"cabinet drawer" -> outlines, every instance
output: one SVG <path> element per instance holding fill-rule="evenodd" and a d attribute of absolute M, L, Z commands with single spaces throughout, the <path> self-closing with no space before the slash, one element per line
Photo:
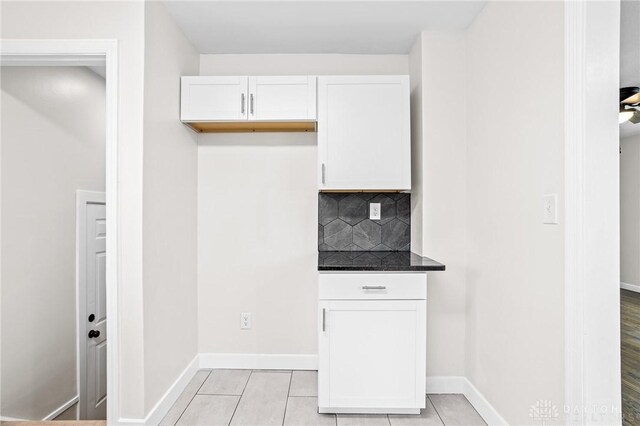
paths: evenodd
<path fill-rule="evenodd" d="M 383 274 L 364 273 L 360 274 L 319 274 L 319 300 L 348 300 L 375 299 L 388 300 L 425 300 L 427 279 L 425 273 L 413 273 L 399 274 L 395 273 Z"/>

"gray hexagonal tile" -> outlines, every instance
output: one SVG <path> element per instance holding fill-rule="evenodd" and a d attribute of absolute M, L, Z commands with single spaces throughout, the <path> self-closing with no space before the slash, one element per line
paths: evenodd
<path fill-rule="evenodd" d="M 410 215 L 411 211 L 411 199 L 409 194 L 405 194 L 405 196 L 397 200 L 396 204 L 397 212 L 397 217 L 401 220 L 407 224 L 410 224 L 411 219 Z"/>
<path fill-rule="evenodd" d="M 355 225 L 368 217 L 368 206 L 366 201 L 357 194 L 351 194 L 338 202 L 338 217 L 345 222 L 351 225 Z"/>
<path fill-rule="evenodd" d="M 381 203 L 381 219 L 375 221 L 379 224 L 382 225 L 388 222 L 393 219 L 396 215 L 396 202 L 385 194 L 380 194 L 367 202 L 369 203 Z"/>
<path fill-rule="evenodd" d="M 397 201 L 398 200 L 404 196 L 409 194 L 408 193 L 404 193 L 400 192 L 401 193 L 388 193 L 384 194 L 386 195 L 393 200 Z"/>
<path fill-rule="evenodd" d="M 381 243 L 381 226 L 371 220 L 367 219 L 353 226 L 353 243 L 365 250 L 369 250 Z"/>
<path fill-rule="evenodd" d="M 338 192 L 324 192 L 322 194 L 332 198 L 338 201 L 339 201 L 348 196 L 349 194 L 350 193 Z"/>
<path fill-rule="evenodd" d="M 352 227 L 338 218 L 324 226 L 324 243 L 335 248 L 335 249 L 339 250 L 343 249 L 352 243 Z"/>
<path fill-rule="evenodd" d="M 321 225 L 325 225 L 336 219 L 338 216 L 338 201 L 335 199 L 325 194 L 320 193 L 318 197 L 318 220 Z"/>
<path fill-rule="evenodd" d="M 393 250 L 400 250 L 408 244 L 410 243 L 410 226 L 407 224 L 397 219 L 393 219 L 382 226 L 382 243 Z"/>
<path fill-rule="evenodd" d="M 364 193 L 359 193 L 360 198 L 361 198 L 366 201 L 371 199 L 372 198 L 376 196 L 376 193 L 362 192 Z"/>

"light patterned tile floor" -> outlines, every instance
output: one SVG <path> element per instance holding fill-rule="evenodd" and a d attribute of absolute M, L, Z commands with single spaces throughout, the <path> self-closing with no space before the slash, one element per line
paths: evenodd
<path fill-rule="evenodd" d="M 264 426 L 270 425 L 293 426 L 305 426 L 309 425 L 328 426 L 447 426 L 451 425 L 480 426 L 486 424 L 463 395 L 427 395 L 426 408 L 418 415 L 345 415 L 317 414 L 317 371 L 249 370 L 199 370 L 160 424 L 162 426 L 204 426 L 223 425 Z"/>

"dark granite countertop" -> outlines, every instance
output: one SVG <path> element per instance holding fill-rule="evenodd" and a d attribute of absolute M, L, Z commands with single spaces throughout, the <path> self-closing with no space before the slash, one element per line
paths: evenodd
<path fill-rule="evenodd" d="M 325 251 L 318 254 L 318 271 L 406 271 L 410 272 L 431 271 L 444 271 L 446 266 L 429 258 L 420 256 L 412 252 L 406 251 L 398 251 L 394 252 L 388 251 Z"/>

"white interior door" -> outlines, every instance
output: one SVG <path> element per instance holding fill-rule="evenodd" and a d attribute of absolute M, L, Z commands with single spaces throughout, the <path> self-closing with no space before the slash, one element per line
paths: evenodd
<path fill-rule="evenodd" d="M 79 290 L 79 318 L 80 372 L 79 376 L 80 400 L 80 419 L 106 419 L 107 399 L 107 330 L 106 289 L 106 206 L 104 200 L 104 194 L 84 192 L 84 197 L 79 193 L 78 209 L 79 255 Z"/>

